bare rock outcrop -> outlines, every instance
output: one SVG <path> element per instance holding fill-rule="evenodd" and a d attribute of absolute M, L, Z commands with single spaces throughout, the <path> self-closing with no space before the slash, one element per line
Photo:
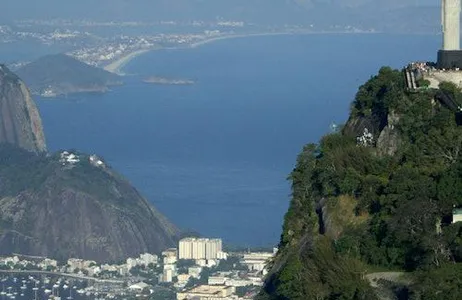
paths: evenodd
<path fill-rule="evenodd" d="M 37 108 L 31 97 L 29 92 L 24 83 L 14 74 L 4 66 L 0 64 L 0 143 L 5 142 L 16 145 L 29 151 L 36 152 L 42 152 L 46 151 L 46 144 L 41 119 Z"/>

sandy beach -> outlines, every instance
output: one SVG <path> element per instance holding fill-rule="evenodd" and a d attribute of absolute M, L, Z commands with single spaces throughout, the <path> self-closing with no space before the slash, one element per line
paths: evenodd
<path fill-rule="evenodd" d="M 248 34 L 230 35 L 226 35 L 215 37 L 210 38 L 191 44 L 191 48 L 199 47 L 200 46 L 217 41 L 222 40 L 240 38 L 253 37 L 258 36 L 262 36 L 283 35 L 289 35 L 294 33 L 285 32 L 283 33 L 262 33 Z"/>
<path fill-rule="evenodd" d="M 214 37 L 208 38 L 189 45 L 190 48 L 194 48 L 211 43 L 216 41 L 230 39 L 264 36 L 291 35 L 312 34 L 319 34 L 352 33 L 350 32 L 345 32 L 341 31 L 337 32 L 311 32 L 278 32 L 256 33 L 245 34 L 225 35 Z M 125 65 L 135 58 L 150 51 L 155 50 L 160 48 L 154 48 L 148 49 L 138 50 L 127 54 L 121 57 L 108 65 L 104 67 L 105 70 L 122 76 L 126 74 L 122 70 Z M 180 49 L 183 47 L 173 47 L 171 48 L 163 48 L 166 49 Z M 366 32 L 354 32 L 357 33 L 368 33 Z"/>
<path fill-rule="evenodd" d="M 153 49 L 142 49 L 144 50 L 140 50 L 129 53 L 128 54 L 121 57 L 110 64 L 104 67 L 105 70 L 120 75 L 124 75 L 123 71 L 122 73 L 122 68 L 133 59 L 139 56 L 152 50 Z"/>
<path fill-rule="evenodd" d="M 209 38 L 192 44 L 189 46 L 192 48 L 198 47 L 206 44 L 221 40 L 240 38 L 256 37 L 263 36 L 267 36 L 290 35 L 296 35 L 319 34 L 357 34 L 378 33 L 376 32 L 360 32 L 340 31 L 324 32 L 302 31 L 289 31 L 287 32 L 277 32 L 255 33 L 243 34 L 225 35 L 214 37 Z"/>

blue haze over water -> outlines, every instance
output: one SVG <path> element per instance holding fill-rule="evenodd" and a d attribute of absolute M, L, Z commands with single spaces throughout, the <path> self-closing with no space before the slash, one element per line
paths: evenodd
<path fill-rule="evenodd" d="M 440 36 L 418 35 L 332 35 L 271 36 L 224 40 L 191 49 L 155 51 L 139 57 L 126 66 L 124 72 L 136 75 L 125 78 L 127 84 L 103 95 L 87 95 L 53 100 L 39 99 L 38 103 L 43 120 L 50 150 L 73 148 L 101 155 L 116 169 L 131 181 L 140 192 L 174 223 L 182 228 L 195 230 L 206 236 L 222 237 L 226 243 L 248 246 L 272 246 L 278 243 L 284 214 L 290 201 L 290 186 L 286 178 L 293 168 L 297 155 L 305 143 L 317 141 L 324 134 L 328 133 L 331 122 L 344 123 L 348 116 L 350 103 L 359 87 L 384 64 L 399 68 L 412 60 L 434 60 L 440 44 Z M 195 79 L 197 83 L 191 86 L 162 86 L 142 83 L 140 79 L 152 75 L 175 78 Z"/>

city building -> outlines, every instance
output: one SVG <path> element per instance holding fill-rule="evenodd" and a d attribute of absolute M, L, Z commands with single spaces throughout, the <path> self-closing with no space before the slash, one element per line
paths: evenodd
<path fill-rule="evenodd" d="M 196 265 L 202 267 L 206 267 L 207 265 L 207 260 L 203 259 L 196 259 L 195 262 Z"/>
<path fill-rule="evenodd" d="M 126 261 L 127 268 L 130 270 L 131 269 L 136 266 L 138 266 L 138 262 L 139 263 L 137 259 L 135 258 L 128 258 Z"/>
<path fill-rule="evenodd" d="M 163 263 L 166 264 L 174 264 L 177 262 L 178 252 L 176 248 L 171 248 L 162 252 L 163 259 Z"/>
<path fill-rule="evenodd" d="M 184 287 L 189 281 L 189 280 L 192 276 L 188 274 L 181 274 L 177 276 L 178 281 L 178 285 Z"/>
<path fill-rule="evenodd" d="M 82 259 L 70 258 L 69 260 L 68 258 L 67 264 L 72 271 L 76 269 L 83 269 L 84 267 L 84 260 Z"/>
<path fill-rule="evenodd" d="M 220 251 L 218 252 L 217 253 L 217 259 L 220 260 L 227 260 L 228 256 L 228 254 L 226 252 Z"/>
<path fill-rule="evenodd" d="M 174 270 L 170 269 L 164 269 L 163 272 L 162 277 L 161 275 L 160 282 L 162 282 L 169 283 L 173 281 L 174 274 Z"/>
<path fill-rule="evenodd" d="M 130 269 L 136 266 L 147 266 L 150 264 L 158 265 L 158 256 L 153 254 L 146 253 L 139 255 L 139 258 L 128 258 L 126 261 L 127 268 Z"/>
<path fill-rule="evenodd" d="M 192 259 L 196 260 L 205 259 L 219 259 L 219 256 L 223 258 L 222 247 L 222 239 L 194 238 L 185 238 L 179 241 L 179 259 Z"/>
<path fill-rule="evenodd" d="M 219 275 L 221 276 L 209 276 L 208 281 L 208 285 L 225 285 L 227 278 L 225 276 Z"/>
<path fill-rule="evenodd" d="M 152 264 L 156 265 L 158 262 L 158 256 L 156 255 L 151 254 L 147 253 L 143 253 L 145 254 L 141 254 L 139 259 L 142 264 L 147 266 L 148 265 L 152 263 Z"/>
<path fill-rule="evenodd" d="M 235 291 L 235 287 L 222 285 L 213 285 L 215 286 L 207 285 L 201 285 L 186 291 L 180 292 L 177 293 L 177 300 L 199 299 L 202 300 L 224 300 L 239 299 L 235 294 L 234 296 Z"/>
<path fill-rule="evenodd" d="M 140 282 L 129 286 L 128 289 L 134 291 L 141 292 L 145 289 L 148 289 L 152 287 L 150 285 L 143 282 Z"/>
<path fill-rule="evenodd" d="M 49 268 L 57 268 L 58 264 L 59 263 L 55 260 L 50 259 L 46 258 L 37 265 L 41 268 L 45 270 Z"/>
<path fill-rule="evenodd" d="M 200 275 L 202 271 L 202 267 L 198 266 L 192 266 L 194 267 L 189 267 L 188 270 L 188 274 L 195 278 L 200 278 Z"/>
<path fill-rule="evenodd" d="M 246 265 L 249 271 L 264 271 L 268 262 L 275 254 L 275 252 L 272 253 L 268 252 L 256 252 L 254 253 L 248 253 L 244 254 L 241 260 L 241 264 Z"/>

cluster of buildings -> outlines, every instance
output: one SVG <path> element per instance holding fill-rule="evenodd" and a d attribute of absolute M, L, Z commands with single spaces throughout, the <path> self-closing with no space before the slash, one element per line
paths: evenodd
<path fill-rule="evenodd" d="M 80 162 L 80 159 L 78 155 L 67 151 L 64 151 L 60 153 L 60 157 L 59 161 L 63 166 L 70 165 L 74 165 Z"/>
<path fill-rule="evenodd" d="M 78 49 L 67 53 L 69 55 L 92 66 L 104 66 L 128 54 L 136 51 L 145 50 L 153 48 L 155 44 L 147 37 L 132 37 L 121 35 L 123 36 L 118 37 L 111 41 L 107 41 L 101 44 L 84 47 Z"/>
<path fill-rule="evenodd" d="M 0 42 L 7 42 L 9 43 L 17 41 L 36 41 L 42 44 L 46 45 L 61 44 L 59 43 L 73 44 L 79 41 L 92 40 L 92 36 L 90 33 L 67 29 L 64 30 L 60 29 L 55 29 L 52 31 L 38 31 L 30 30 L 26 31 L 23 27 L 21 30 L 15 30 L 9 26 L 0 26 Z"/>
<path fill-rule="evenodd" d="M 59 163 L 63 166 L 71 167 L 81 162 L 81 156 L 75 153 L 73 153 L 68 151 L 64 151 L 59 154 Z M 93 154 L 88 157 L 88 162 L 92 165 L 96 167 L 103 167 L 106 165 L 105 164 L 97 155 Z"/>
<path fill-rule="evenodd" d="M 177 33 L 171 34 L 166 34 L 162 33 L 153 35 L 135 36 L 127 36 L 123 35 L 116 37 L 110 41 L 106 41 L 101 44 L 81 48 L 68 52 L 67 54 L 90 65 L 101 67 L 108 65 L 113 62 L 135 52 L 153 49 L 164 46 L 169 47 L 174 46 L 191 44 L 197 42 L 214 35 L 220 34 L 220 31 L 215 30 L 213 31 L 206 31 L 202 34 L 181 34 Z"/>
<path fill-rule="evenodd" d="M 217 26 L 240 27 L 247 25 L 245 22 L 236 20 L 224 20 L 222 19 L 214 21 L 191 20 L 190 21 L 163 20 L 150 22 L 136 21 L 96 21 L 85 19 L 81 20 L 75 19 L 61 19 L 27 19 L 14 22 L 19 26 L 23 28 L 40 26 L 55 27 L 85 27 L 89 28 L 94 27 L 116 27 L 120 28 L 129 27 L 149 27 L 170 25 L 175 26 L 187 27 L 191 26 L 196 27 L 213 27 Z"/>
<path fill-rule="evenodd" d="M 130 276 L 130 270 L 135 267 L 142 266 L 146 267 L 150 265 L 153 266 L 157 266 L 159 262 L 158 256 L 154 254 L 145 253 L 136 258 L 128 258 L 124 264 L 98 264 L 94 261 L 75 258 L 71 258 L 67 260 L 67 264 L 65 267 L 65 272 L 70 273 L 76 273 L 92 277 L 101 277 L 101 275 L 105 274 L 112 277 L 118 277 L 122 278 Z"/>
<path fill-rule="evenodd" d="M 194 238 L 186 238 L 179 241 L 179 247 L 178 258 L 184 260 L 194 261 L 194 266 L 188 268 L 187 274 L 177 274 L 178 281 L 175 285 L 178 290 L 177 295 L 177 300 L 192 299 L 212 300 L 231 299 L 252 299 L 259 290 L 263 284 L 264 277 L 267 273 L 268 262 L 272 259 L 277 252 L 276 248 L 271 252 L 259 252 L 237 253 L 229 254 L 223 251 L 221 239 Z M 200 278 L 201 272 L 206 266 L 212 271 L 207 280 L 207 284 L 202 284 L 186 289 L 184 287 L 191 277 L 196 278 Z M 220 260 L 228 260 L 228 256 L 238 258 L 238 262 L 234 264 L 232 270 L 220 270 Z M 236 290 L 240 288 L 245 288 L 248 292 L 243 295 L 238 295 Z"/>
<path fill-rule="evenodd" d="M 159 255 L 148 253 L 142 254 L 135 258 L 129 258 L 122 264 L 99 264 L 95 261 L 76 258 L 69 258 L 63 265 L 54 260 L 47 258 L 16 256 L 0 258 L 0 270 L 27 270 L 41 271 L 59 276 L 68 276 L 82 280 L 89 280 L 95 282 L 79 292 L 104 293 L 110 287 L 111 295 L 116 295 L 115 290 L 121 294 L 126 293 L 136 295 L 143 293 L 154 293 L 157 284 L 176 292 L 177 299 L 200 299 L 204 300 L 239 299 L 252 299 L 262 286 L 268 262 L 275 255 L 277 248 L 273 252 L 235 253 L 227 253 L 223 251 L 222 239 L 196 238 L 185 238 L 179 241 L 178 248 L 167 249 Z M 247 292 L 240 294 L 236 291 L 243 289 Z M 71 153 L 67 153 L 65 157 L 69 158 Z"/>

